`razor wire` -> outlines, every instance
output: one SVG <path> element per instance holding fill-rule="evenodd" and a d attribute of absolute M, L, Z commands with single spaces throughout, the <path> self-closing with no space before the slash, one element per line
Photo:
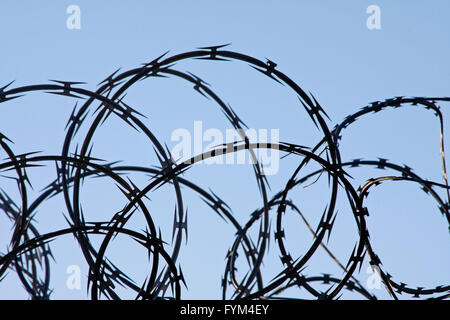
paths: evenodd
<path fill-rule="evenodd" d="M 66 126 L 66 134 L 60 155 L 45 155 L 35 152 L 15 154 L 10 139 L 0 132 L 0 146 L 7 156 L 0 164 L 0 171 L 13 173 L 21 199 L 17 204 L 2 188 L 0 195 L 0 208 L 14 224 L 8 251 L 0 256 L 0 280 L 8 270 L 15 272 L 31 299 L 49 299 L 51 295 L 51 241 L 66 234 L 74 236 L 89 267 L 88 286 L 91 298 L 121 299 L 115 290 L 117 283 L 135 293 L 137 299 L 181 299 L 182 286 L 187 285 L 181 267 L 177 267 L 182 241 L 188 237 L 187 211 L 180 187 L 185 187 L 198 194 L 201 198 L 219 218 L 231 224 L 237 233 L 228 252 L 222 278 L 222 299 L 290 299 L 281 295 L 287 289 L 295 287 L 305 290 L 316 299 L 338 299 L 344 290 L 354 291 L 367 299 L 377 299 L 354 276 L 366 258 L 378 271 L 387 292 L 395 299 L 402 294 L 411 297 L 449 298 L 450 285 L 443 284 L 433 288 L 413 287 L 393 278 L 382 265 L 380 254 L 374 252 L 366 220 L 370 210 L 365 204 L 371 190 L 384 183 L 405 181 L 417 184 L 436 201 L 440 211 L 450 225 L 450 198 L 445 161 L 444 138 L 444 120 L 438 104 L 450 101 L 450 97 L 397 97 L 383 101 L 377 101 L 346 117 L 343 122 L 331 129 L 327 123 L 328 115 L 313 95 L 307 93 L 286 75 L 277 69 L 277 64 L 270 60 L 263 61 L 241 53 L 226 50 L 226 45 L 201 48 L 168 57 L 168 52 L 141 66 L 121 73 L 117 70 L 103 81 L 95 92 L 79 87 L 85 83 L 54 80 L 50 83 L 24 86 L 12 88 L 10 83 L 0 89 L 0 103 L 13 100 L 36 91 L 87 100 L 80 107 L 76 104 Z M 322 139 L 314 146 L 301 146 L 290 142 L 270 143 L 252 143 L 243 130 L 246 126 L 236 112 L 216 94 L 204 80 L 189 72 L 182 72 L 175 69 L 177 62 L 191 59 L 210 61 L 241 61 L 273 80 L 286 86 L 294 92 L 313 123 L 322 133 Z M 142 120 L 143 115 L 124 101 L 127 90 L 139 81 L 152 77 L 177 77 L 191 83 L 195 91 L 215 102 L 233 127 L 239 132 L 242 140 L 224 144 L 181 163 L 174 161 L 168 149 Z M 441 138 L 440 145 L 443 182 L 430 181 L 419 176 L 408 166 L 395 164 L 386 159 L 345 161 L 341 159 L 339 145 L 343 130 L 363 117 L 392 108 L 422 107 L 433 112 L 439 120 Z M 284 154 L 299 157 L 298 166 L 287 181 L 284 188 L 270 198 L 267 191 L 268 181 L 259 162 L 254 160 L 253 167 L 263 205 L 251 213 L 245 224 L 240 224 L 225 201 L 210 190 L 206 190 L 182 175 L 193 166 L 209 158 L 244 151 L 251 153 L 262 148 L 279 150 Z M 123 166 L 96 158 L 92 155 L 92 146 L 96 130 L 113 116 L 144 135 L 160 161 L 155 167 Z M 97 177 L 114 181 L 129 203 L 124 208 L 111 215 L 110 221 L 86 221 L 80 199 L 83 179 Z M 151 257 L 148 276 L 142 285 L 137 283 L 113 264 L 105 255 L 112 239 L 119 234 L 127 236 L 139 243 Z M 343 190 L 346 195 L 359 237 L 345 265 L 338 260 L 327 245 L 337 214 L 338 192 Z M 314 183 L 322 174 L 329 178 L 330 190 L 325 209 L 317 226 L 311 226 L 302 212 L 300 204 L 287 197 L 298 186 Z M 173 227 L 173 247 L 169 250 L 144 200 L 152 191 L 169 184 L 176 197 Z M 33 220 L 39 206 L 57 195 L 63 195 L 65 203 L 67 228 L 41 235 Z M 283 221 L 288 208 L 309 228 L 314 240 L 308 250 L 301 257 L 292 257 L 287 244 Z M 26 169 L 55 163 L 56 177 L 32 203 L 26 190 L 32 185 Z M 323 273 L 308 277 L 303 272 L 308 262 L 316 253 L 322 247 L 332 260 L 343 272 L 342 278 Z M 272 235 L 284 267 L 275 278 L 269 281 L 263 277 L 261 270 Z M 355 186 L 348 172 L 355 167 L 389 169 L 398 174 L 371 178 L 363 186 Z M 84 124 L 88 114 L 92 109 L 95 116 L 80 147 L 71 152 L 75 135 Z M 142 214 L 146 222 L 145 230 L 140 232 L 126 228 L 127 222 L 135 214 Z M 129 173 L 148 174 L 151 178 L 150 183 L 140 190 L 130 178 L 122 177 Z M 248 270 L 241 280 L 236 273 L 236 265 L 241 248 L 245 254 Z M 303 172 L 308 163 L 317 163 L 321 169 L 303 176 Z M 103 235 L 101 246 L 97 250 L 91 242 L 90 235 Z M 259 239 L 252 239 L 249 230 L 259 223 Z M 37 270 L 39 264 L 44 270 L 44 276 L 40 277 Z M 319 290 L 317 283 L 328 286 L 328 290 Z M 442 189 L 446 193 L 443 198 L 439 193 Z"/>

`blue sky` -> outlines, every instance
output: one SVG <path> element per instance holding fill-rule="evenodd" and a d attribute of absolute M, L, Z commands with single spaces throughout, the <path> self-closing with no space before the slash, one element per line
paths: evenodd
<path fill-rule="evenodd" d="M 149 1 L 1 1 L 0 6 L 0 27 L 3 31 L 0 55 L 0 85 L 16 80 L 12 86 L 45 83 L 52 79 L 87 82 L 82 86 L 94 91 L 98 83 L 118 68 L 124 71 L 151 60 L 170 49 L 169 56 L 203 46 L 232 43 L 228 49 L 276 62 L 279 69 L 316 97 L 331 118 L 330 128 L 369 103 L 398 96 L 449 96 L 450 72 L 449 1 L 398 1 L 244 1 L 211 2 Z M 386 270 L 398 280 L 416 286 L 433 287 L 450 282 L 450 254 L 448 226 L 431 198 L 425 195 L 416 184 L 402 182 L 383 184 L 372 193 L 366 203 L 372 215 L 367 220 L 373 244 Z M 279 129 L 281 141 L 313 146 L 321 137 L 293 94 L 287 88 L 265 78 L 242 62 L 190 61 L 177 63 L 175 69 L 193 72 L 209 83 L 218 95 L 231 104 L 240 117 L 252 128 Z M 340 149 L 344 160 L 388 158 L 395 163 L 407 165 L 425 179 L 442 182 L 439 142 L 439 123 L 431 112 L 406 107 L 366 116 L 344 131 Z M 205 128 L 229 129 L 225 118 L 215 105 L 192 90 L 192 86 L 177 78 L 144 80 L 128 91 L 126 102 L 149 117 L 146 122 L 163 142 L 172 147 L 171 134 L 177 127 L 192 130 L 194 120 L 202 120 Z M 190 290 L 183 290 L 182 298 L 220 298 L 220 281 L 225 265 L 224 257 L 234 238 L 234 229 L 212 214 L 196 195 L 186 191 L 185 198 L 189 212 L 189 242 L 183 245 L 180 260 Z M 60 153 L 64 136 L 64 127 L 75 103 L 69 98 L 31 92 L 24 98 L 1 104 L 0 131 L 15 142 L 13 150 L 18 153 L 40 150 L 50 154 Z M 251 212 L 262 205 L 251 166 L 215 166 L 197 165 L 185 176 L 206 189 L 210 187 L 230 205 L 238 221 L 245 224 Z M 121 160 L 125 163 L 148 166 L 157 164 L 152 148 L 144 138 L 112 118 L 95 136 L 94 154 L 109 161 Z M 56 263 L 52 265 L 53 299 L 85 299 L 87 266 L 73 237 L 66 236 L 53 243 Z M 126 203 L 112 183 L 93 178 L 83 186 L 83 207 L 87 216 L 93 219 L 109 217 Z M 342 200 L 330 247 L 342 261 L 346 262 L 357 238 L 357 229 L 346 201 Z M 111 256 L 140 283 L 145 277 L 146 253 L 120 237 L 111 246 Z M 309 190 L 297 190 L 291 196 L 315 225 L 326 204 L 329 190 L 324 178 Z M 164 188 L 151 195 L 150 207 L 166 238 L 170 240 L 174 201 L 172 189 Z M 62 198 L 49 201 L 36 216 L 38 229 L 47 232 L 64 226 Z M 312 237 L 299 219 L 286 217 L 289 242 L 293 256 L 302 254 Z M 10 272 L 0 284 L 0 298 L 28 298 L 14 272 Z M 340 277 L 340 272 L 322 251 L 306 270 L 307 275 L 330 273 Z M 283 187 L 298 160 L 290 157 L 280 163 L 280 173 L 268 179 L 274 193 Z M 68 290 L 65 285 L 67 265 L 80 265 L 84 276 L 81 290 Z M 36 193 L 53 179 L 54 167 L 50 163 L 48 167 L 31 170 Z M 282 270 L 273 238 L 264 273 L 267 282 Z M 351 170 L 355 187 L 364 184 L 368 178 L 396 173 L 365 168 Z M 73 3 L 81 8 L 81 30 L 68 30 L 66 8 Z M 368 30 L 366 9 L 370 4 L 381 7 L 381 30 Z M 10 237 L 8 222 L 3 216 L 0 250 L 5 249 Z M 0 177 L 1 187 L 15 195 L 14 184 Z M 445 133 L 448 129 L 449 103 L 441 105 L 444 117 Z M 368 276 L 365 264 L 357 278 L 364 284 Z M 148 183 L 148 177 L 133 176 L 140 187 Z M 303 297 L 303 293 L 292 289 L 289 294 Z M 382 290 L 374 290 L 381 298 L 387 297 Z M 138 228 L 143 221 L 136 218 L 133 224 Z"/>

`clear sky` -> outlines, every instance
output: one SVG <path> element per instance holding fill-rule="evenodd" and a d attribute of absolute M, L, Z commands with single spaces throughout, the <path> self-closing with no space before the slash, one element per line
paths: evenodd
<path fill-rule="evenodd" d="M 170 55 L 192 50 L 198 47 L 231 43 L 229 50 L 275 61 L 279 69 L 317 98 L 330 117 L 329 128 L 371 102 L 401 96 L 450 97 L 450 3 L 444 0 L 426 1 L 236 1 L 5 1 L 0 1 L 0 28 L 2 32 L 0 55 L 0 86 L 16 80 L 12 86 L 46 83 L 51 79 L 87 82 L 83 87 L 95 91 L 97 84 L 118 68 L 124 71 L 150 61 L 169 50 Z M 448 224 L 437 208 L 436 203 L 415 184 L 404 182 L 390 182 L 375 188 L 366 203 L 371 215 L 367 218 L 372 243 L 386 270 L 398 281 L 416 287 L 433 287 L 450 283 L 450 248 Z M 242 62 L 188 61 L 176 64 L 175 69 L 194 73 L 204 79 L 223 100 L 229 103 L 249 127 L 259 129 L 279 129 L 280 140 L 313 147 L 321 136 L 291 91 L 258 73 Z M 439 146 L 439 122 L 432 112 L 422 109 L 406 107 L 367 115 L 344 131 L 340 147 L 343 160 L 386 158 L 400 165 L 406 164 L 425 179 L 443 183 Z M 148 117 L 145 122 L 170 149 L 176 144 L 171 138 L 172 131 L 182 128 L 192 131 L 196 120 L 203 120 L 203 129 L 216 128 L 223 132 L 231 127 L 217 106 L 194 91 L 191 84 L 173 77 L 166 79 L 147 79 L 130 88 L 124 101 Z M 189 288 L 182 293 L 183 298 L 220 298 L 220 281 L 225 269 L 225 254 L 234 241 L 234 228 L 219 218 L 191 191 L 182 189 L 189 212 L 189 240 L 183 243 L 180 261 Z M 76 100 L 39 92 L 1 105 L 0 131 L 14 141 L 13 152 L 42 151 L 47 154 L 61 153 L 65 126 Z M 252 211 L 263 205 L 250 165 L 210 165 L 200 164 L 188 171 L 184 177 L 206 189 L 210 188 L 230 205 L 238 221 L 244 225 Z M 153 150 L 144 137 L 112 117 L 94 137 L 93 155 L 110 161 L 122 160 L 127 164 L 150 166 L 158 164 Z M 56 262 L 52 264 L 52 299 L 86 299 L 87 266 L 73 237 L 66 236 L 52 242 Z M 121 209 L 126 202 L 112 182 L 103 179 L 88 179 L 83 186 L 82 203 L 87 219 L 102 221 Z M 108 257 L 140 284 L 148 273 L 146 253 L 126 238 L 118 237 L 110 246 Z M 356 225 L 342 193 L 336 225 L 329 242 L 331 251 L 345 264 L 358 237 Z M 289 195 L 315 227 L 327 203 L 330 189 L 324 176 L 310 188 L 299 188 Z M 149 195 L 149 209 L 170 245 L 174 202 L 173 188 L 165 187 Z M 292 214 L 286 218 L 287 243 L 293 258 L 303 254 L 312 242 L 312 236 L 300 220 Z M 38 210 L 36 227 L 42 233 L 64 227 L 64 203 L 62 197 L 51 200 Z M 308 276 L 331 273 L 339 278 L 341 272 L 320 249 L 305 271 Z M 282 189 L 300 158 L 289 157 L 280 161 L 279 173 L 269 178 L 272 195 Z M 0 298 L 28 298 L 18 279 L 11 270 L 0 284 Z M 54 179 L 54 164 L 48 163 L 48 167 L 29 170 L 34 189 L 31 198 Z M 272 237 L 264 273 L 267 283 L 282 270 L 278 249 Z M 367 168 L 349 170 L 355 189 L 370 178 L 398 173 Z M 82 290 L 69 290 L 66 286 L 67 268 L 77 264 L 82 270 Z M 381 8 L 381 30 L 369 30 L 366 25 L 370 4 Z M 80 29 L 69 30 L 66 25 L 69 5 L 77 5 L 81 10 Z M 1 216 L 0 251 L 4 253 L 11 236 L 11 222 Z M 0 186 L 18 202 L 17 188 L 9 179 L 0 177 Z M 444 133 L 449 131 L 450 103 L 443 103 Z M 357 277 L 364 286 L 369 276 L 366 261 Z M 148 182 L 148 177 L 129 175 L 142 189 Z M 284 294 L 296 297 L 309 297 L 304 291 L 292 290 Z M 138 217 L 131 223 L 138 231 L 144 227 L 143 219 Z M 387 297 L 383 290 L 373 289 L 381 299 Z M 81 143 L 86 132 L 81 129 L 76 141 Z M 242 278 L 246 271 L 243 261 L 239 270 Z M 124 298 L 133 296 L 118 289 Z M 344 298 L 359 297 L 345 292 Z M 318 169 L 312 165 L 305 173 Z M 7 156 L 0 150 L 1 160 Z"/>

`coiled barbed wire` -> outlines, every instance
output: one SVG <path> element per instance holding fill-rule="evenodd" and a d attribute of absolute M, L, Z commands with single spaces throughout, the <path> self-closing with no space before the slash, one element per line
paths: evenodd
<path fill-rule="evenodd" d="M 140 67 L 119 73 L 119 69 L 106 78 L 95 92 L 78 87 L 84 83 L 54 80 L 50 83 L 11 88 L 12 82 L 0 89 L 0 103 L 19 98 L 30 92 L 39 91 L 75 98 L 87 99 L 79 109 L 76 104 L 66 126 L 67 131 L 60 155 L 41 155 L 35 152 L 16 155 L 11 147 L 12 141 L 0 132 L 0 144 L 7 157 L 0 165 L 0 170 L 14 172 L 22 203 L 17 203 L 2 189 L 0 193 L 0 208 L 14 224 L 8 251 L 0 257 L 0 280 L 9 269 L 14 271 L 32 299 L 49 299 L 52 292 L 50 286 L 52 253 L 49 242 L 63 235 L 72 234 L 76 239 L 89 268 L 88 286 L 92 300 L 104 296 L 111 299 L 120 299 L 115 289 L 117 283 L 134 292 L 137 299 L 181 299 L 181 286 L 186 284 L 181 268 L 176 266 L 183 239 L 187 240 L 188 230 L 187 213 L 181 190 L 182 185 L 192 190 L 222 219 L 230 223 L 236 230 L 236 236 L 226 256 L 225 270 L 222 279 L 222 299 L 288 299 L 281 296 L 282 292 L 294 286 L 301 287 L 317 299 L 338 299 L 343 290 L 356 291 L 362 298 L 377 299 L 353 275 L 367 257 L 372 266 L 376 267 L 388 293 L 395 299 L 401 294 L 417 297 L 430 297 L 444 299 L 450 297 L 450 285 L 441 285 L 434 288 L 412 287 L 397 281 L 383 269 L 380 258 L 373 250 L 366 221 L 370 211 L 364 204 L 370 190 L 387 181 L 409 181 L 417 184 L 436 201 L 442 214 L 450 225 L 450 197 L 445 162 L 443 116 L 437 103 L 450 101 L 450 97 L 398 97 L 373 103 L 346 117 L 343 122 L 330 129 L 325 120 L 329 117 L 314 96 L 306 94 L 294 81 L 277 69 L 277 64 L 269 60 L 265 62 L 244 54 L 225 50 L 226 45 L 202 48 L 168 57 L 166 53 Z M 235 60 L 247 63 L 255 70 L 293 90 L 312 121 L 322 133 L 322 140 L 310 148 L 287 142 L 273 143 L 252 143 L 243 131 L 246 126 L 229 104 L 224 103 L 202 79 L 191 73 L 173 69 L 177 63 L 187 59 L 228 61 Z M 137 82 L 150 77 L 169 77 L 177 77 L 189 82 L 197 92 L 215 102 L 241 136 L 241 141 L 230 142 L 209 151 L 194 155 L 190 160 L 180 163 L 173 160 L 169 151 L 139 118 L 143 115 L 123 101 L 127 90 Z M 339 148 L 342 131 L 364 116 L 391 108 L 398 108 L 407 106 L 423 107 L 434 112 L 440 123 L 443 183 L 433 182 L 422 178 L 405 165 L 400 166 L 385 159 L 342 161 Z M 287 181 L 284 189 L 269 198 L 267 191 L 268 182 L 258 161 L 252 164 L 263 203 L 262 207 L 252 212 L 244 225 L 240 224 L 233 215 L 231 209 L 220 197 L 184 178 L 182 174 L 192 166 L 206 159 L 243 150 L 251 153 L 262 148 L 279 150 L 284 153 L 301 157 L 298 166 Z M 156 167 L 126 166 L 103 162 L 92 156 L 92 145 L 95 132 L 112 114 L 147 137 L 160 162 Z M 129 203 L 106 222 L 85 220 L 80 200 L 82 181 L 89 176 L 113 179 Z M 118 234 L 126 235 L 145 248 L 152 260 L 147 279 L 140 286 L 114 265 L 106 256 L 106 251 L 112 240 Z M 338 192 L 344 190 L 353 214 L 359 238 L 345 266 L 334 256 L 325 243 L 325 238 L 329 238 L 336 218 Z M 328 176 L 331 189 L 324 212 L 315 231 L 294 201 L 288 198 L 288 193 L 298 186 L 313 182 L 324 173 Z M 150 192 L 170 183 L 175 193 L 176 199 L 173 227 L 173 249 L 168 252 L 161 234 L 143 200 Z M 67 228 L 44 234 L 40 234 L 33 220 L 37 208 L 47 200 L 60 194 L 65 198 Z M 286 244 L 283 218 L 287 208 L 296 213 L 312 234 L 315 240 L 303 256 L 296 258 L 291 256 Z M 44 165 L 55 162 L 56 178 L 41 193 L 31 204 L 26 193 L 31 184 L 26 168 Z M 345 274 L 340 278 L 326 274 L 307 276 L 303 274 L 304 267 L 321 246 Z M 271 282 L 263 278 L 261 269 L 271 236 L 274 236 L 284 268 Z M 392 170 L 399 174 L 369 179 L 364 186 L 355 186 L 349 178 L 348 169 L 356 167 L 372 167 Z M 90 110 L 94 110 L 95 119 L 90 125 L 80 148 L 70 153 L 74 137 L 82 126 Z M 239 280 L 236 274 L 236 264 L 239 249 L 244 250 L 249 270 L 245 277 Z M 139 189 L 130 178 L 122 178 L 125 173 L 149 174 L 152 178 L 145 188 Z M 145 231 L 140 232 L 127 228 L 126 224 L 136 213 L 141 213 L 146 221 Z M 303 168 L 310 162 L 316 162 L 322 169 L 300 177 Z M 257 223 L 261 223 L 257 242 L 253 241 L 248 231 Z M 91 243 L 90 235 L 102 235 L 103 239 L 98 251 Z M 38 264 L 45 270 L 43 280 L 37 273 Z M 327 290 L 318 290 L 315 283 L 329 286 Z M 436 190 L 445 190 L 445 198 L 440 196 Z M 276 210 L 276 217 L 271 217 L 270 210 Z"/>

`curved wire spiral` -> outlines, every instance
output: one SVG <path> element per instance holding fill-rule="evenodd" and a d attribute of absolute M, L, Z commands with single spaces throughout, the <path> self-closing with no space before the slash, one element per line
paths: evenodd
<path fill-rule="evenodd" d="M 60 155 L 43 155 L 33 152 L 18 155 L 14 153 L 9 139 L 0 132 L 0 146 L 8 156 L 0 165 L 0 170 L 14 172 L 22 202 L 16 204 L 3 189 L 0 193 L 0 208 L 14 224 L 8 251 L 0 257 L 0 280 L 8 270 L 14 270 L 32 299 L 49 299 L 51 294 L 50 283 L 50 260 L 52 256 L 49 242 L 60 236 L 70 234 L 76 238 L 89 268 L 89 285 L 91 299 L 98 299 L 102 295 L 110 299 L 121 299 L 114 288 L 117 283 L 136 293 L 136 299 L 181 299 L 181 289 L 184 279 L 181 268 L 176 266 L 182 241 L 187 236 L 188 222 L 181 190 L 182 185 L 197 193 L 219 217 L 229 222 L 236 230 L 236 236 L 227 254 L 222 283 L 222 298 L 227 299 L 281 299 L 280 293 L 294 286 L 307 290 L 316 299 L 338 299 L 343 289 L 353 291 L 368 299 L 376 299 L 375 295 L 367 291 L 353 276 L 366 258 L 377 268 L 387 291 L 396 300 L 399 294 L 447 299 L 450 294 L 450 285 L 442 285 L 432 288 L 412 287 L 396 280 L 383 269 L 380 258 L 373 250 L 366 222 L 370 210 L 364 205 L 370 190 L 387 181 L 409 181 L 420 185 L 424 191 L 432 196 L 450 225 L 450 198 L 445 163 L 443 119 L 438 103 L 450 101 L 449 97 L 398 97 L 373 103 L 346 117 L 344 121 L 331 129 L 327 124 L 327 114 L 314 97 L 305 93 L 293 80 L 277 69 L 277 65 L 269 59 L 265 62 L 244 54 L 225 50 L 225 46 L 213 46 L 167 57 L 167 53 L 140 67 L 120 73 L 115 72 L 104 80 L 95 92 L 80 88 L 80 82 L 54 81 L 50 83 L 10 88 L 11 83 L 0 89 L 0 103 L 15 99 L 36 90 L 86 100 L 78 110 L 76 105 L 67 124 L 67 131 Z M 296 93 L 301 104 L 322 134 L 322 138 L 316 145 L 307 147 L 287 142 L 261 144 L 253 143 L 243 133 L 241 141 L 225 144 L 210 151 L 195 155 L 189 162 L 175 163 L 170 153 L 141 120 L 141 114 L 123 101 L 126 91 L 138 81 L 151 77 L 178 77 L 192 84 L 195 90 L 216 103 L 235 129 L 243 129 L 245 125 L 234 110 L 213 92 L 206 82 L 193 74 L 174 70 L 176 63 L 187 59 L 215 60 L 226 61 L 237 60 L 247 63 L 262 74 L 288 87 Z M 391 108 L 399 108 L 408 106 L 422 107 L 435 113 L 440 123 L 443 184 L 423 179 L 406 166 L 392 163 L 385 159 L 342 161 L 339 148 L 342 131 L 364 116 Z M 298 166 L 287 181 L 285 188 L 269 198 L 267 191 L 267 181 L 258 161 L 253 166 L 264 206 L 251 213 L 245 225 L 238 223 L 229 206 L 211 191 L 206 190 L 183 177 L 182 173 L 195 164 L 214 156 L 246 150 L 252 152 L 260 148 L 277 149 L 284 153 L 301 157 Z M 157 167 L 121 166 L 114 163 L 104 163 L 91 156 L 93 137 L 100 125 L 113 115 L 145 135 L 160 161 Z M 80 195 L 83 178 L 98 177 L 114 180 L 129 202 L 107 222 L 86 221 L 81 208 Z M 107 259 L 105 253 L 112 240 L 118 234 L 126 235 L 144 247 L 152 258 L 151 268 L 146 281 L 139 286 Z M 352 210 L 359 238 L 345 266 L 328 250 L 325 240 L 331 234 L 337 211 L 337 196 L 340 189 L 345 190 L 348 202 Z M 169 253 L 143 199 L 145 195 L 165 184 L 170 184 L 177 197 L 173 228 L 175 242 Z M 287 195 L 295 188 L 312 182 L 323 174 L 328 176 L 331 188 L 326 208 L 315 231 L 298 207 Z M 282 221 L 288 207 L 306 224 L 315 239 L 301 258 L 293 259 L 287 247 Z M 56 195 L 64 196 L 67 213 L 67 228 L 44 234 L 40 234 L 33 220 L 37 207 Z M 32 203 L 28 200 L 27 189 L 31 184 L 27 174 L 27 168 L 44 165 L 50 162 L 56 164 L 56 178 Z M 345 274 L 340 279 L 329 275 L 305 276 L 302 271 L 320 246 L 324 249 Z M 284 268 L 274 279 L 268 282 L 263 279 L 261 270 L 271 234 L 275 239 Z M 346 171 L 355 167 L 370 167 L 393 170 L 398 175 L 373 178 L 358 188 L 353 185 Z M 74 138 L 90 110 L 94 110 L 95 117 L 80 148 L 70 153 Z M 243 279 L 238 280 L 235 267 L 239 249 L 245 251 L 249 270 Z M 152 175 L 152 180 L 141 190 L 129 179 L 124 179 L 123 175 L 131 172 Z M 144 232 L 138 232 L 127 228 L 127 222 L 137 212 L 144 216 L 147 224 Z M 309 162 L 316 162 L 322 169 L 301 177 L 302 170 Z M 247 231 L 259 222 L 260 230 L 256 245 Z M 99 248 L 95 249 L 90 240 L 90 235 L 103 235 L 103 240 Z M 37 273 L 38 264 L 45 269 L 43 280 Z M 324 291 L 318 290 L 314 283 L 330 286 Z M 436 190 L 445 190 L 445 197 L 441 197 Z M 273 209 L 277 215 L 272 219 L 269 212 Z M 233 290 L 230 297 L 227 290 Z M 275 222 L 272 230 L 271 221 Z"/>

